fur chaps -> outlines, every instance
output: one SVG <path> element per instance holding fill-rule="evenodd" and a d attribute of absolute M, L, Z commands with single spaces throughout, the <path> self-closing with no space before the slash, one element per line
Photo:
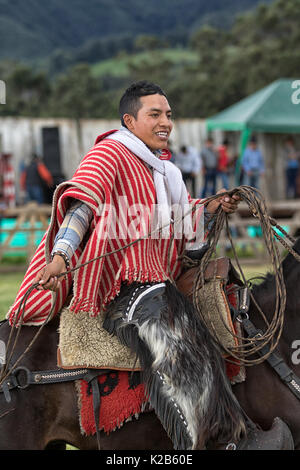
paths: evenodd
<path fill-rule="evenodd" d="M 207 329 L 203 324 L 192 304 L 170 282 L 154 285 L 141 285 L 137 284 L 123 287 L 119 296 L 109 305 L 103 326 L 108 332 L 116 334 L 121 342 L 135 351 L 142 365 L 144 382 L 149 396 L 149 400 L 161 422 L 172 441 L 175 449 L 204 449 L 208 442 L 225 443 L 238 440 L 245 435 L 246 431 L 244 416 L 239 404 L 232 392 L 225 370 L 221 353 Z"/>

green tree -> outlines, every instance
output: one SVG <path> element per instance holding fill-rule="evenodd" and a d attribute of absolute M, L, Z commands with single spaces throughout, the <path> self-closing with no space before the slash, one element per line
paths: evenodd
<path fill-rule="evenodd" d="M 48 98 L 50 93 L 50 84 L 45 74 L 41 72 L 36 72 L 30 67 L 26 65 L 9 63 L 7 68 L 2 66 L 1 68 L 5 70 L 2 76 L 6 84 L 6 105 L 0 108 L 1 115 L 30 116 L 43 116 L 47 109 Z"/>
<path fill-rule="evenodd" d="M 89 118 L 106 118 L 109 111 L 110 103 L 99 80 L 94 77 L 91 73 L 89 65 L 85 64 L 77 64 L 66 73 L 60 76 L 54 83 L 48 112 L 57 117 L 67 117 L 76 119 Z"/>
<path fill-rule="evenodd" d="M 134 43 L 135 49 L 138 51 L 153 51 L 161 48 L 165 48 L 168 47 L 168 42 L 154 35 L 138 35 Z"/>
<path fill-rule="evenodd" d="M 191 40 L 191 45 L 199 54 L 199 65 L 193 69 L 185 69 L 184 74 L 185 81 L 181 83 L 185 93 L 179 93 L 180 83 L 177 79 L 174 93 L 179 97 L 178 111 L 181 116 L 185 116 L 188 108 L 191 116 L 206 117 L 223 109 L 277 79 L 284 77 L 300 77 L 300 36 L 299 27 L 300 17 L 299 0 L 279 0 L 269 5 L 261 5 L 251 12 L 238 17 L 229 31 L 223 31 L 206 25 L 194 34 Z"/>

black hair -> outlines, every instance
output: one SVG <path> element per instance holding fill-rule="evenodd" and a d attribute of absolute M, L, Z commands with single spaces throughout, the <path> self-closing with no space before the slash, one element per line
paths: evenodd
<path fill-rule="evenodd" d="M 122 125 L 126 127 L 123 117 L 126 113 L 132 115 L 136 120 L 139 109 L 142 107 L 140 100 L 141 97 L 150 95 L 159 94 L 166 97 L 166 95 L 162 89 L 157 85 L 153 83 L 144 80 L 133 83 L 129 88 L 127 88 L 120 100 L 119 108 L 119 112 Z"/>

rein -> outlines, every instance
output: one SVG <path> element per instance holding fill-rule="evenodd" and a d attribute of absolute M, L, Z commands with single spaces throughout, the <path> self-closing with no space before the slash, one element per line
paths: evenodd
<path fill-rule="evenodd" d="M 296 397 L 296 398 L 300 400 L 300 379 L 287 364 L 284 360 L 278 353 L 272 352 L 269 353 L 269 346 L 265 346 L 258 352 L 262 356 L 266 355 L 266 360 L 273 369 L 284 383 L 291 391 Z M 249 308 L 249 294 L 247 288 L 244 288 L 244 301 L 241 305 L 239 309 L 237 318 L 241 323 L 244 329 L 248 336 L 251 340 L 256 341 L 262 336 L 262 330 L 256 328 L 249 318 L 248 312 Z"/>

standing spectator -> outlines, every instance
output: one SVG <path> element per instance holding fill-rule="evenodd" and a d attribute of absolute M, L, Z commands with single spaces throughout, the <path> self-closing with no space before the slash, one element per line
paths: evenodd
<path fill-rule="evenodd" d="M 229 189 L 229 163 L 230 161 L 228 153 L 228 146 L 229 142 L 226 138 L 223 142 L 223 144 L 218 147 L 218 176 L 220 176 L 222 184 L 222 188 Z"/>
<path fill-rule="evenodd" d="M 11 163 L 11 154 L 6 153 L 1 155 L 0 160 L 0 192 L 2 196 L 2 204 L 6 207 L 14 207 L 16 202 L 15 185 L 15 176 L 14 169 Z"/>
<path fill-rule="evenodd" d="M 179 153 L 175 157 L 175 163 L 177 167 L 181 170 L 183 179 L 185 183 L 190 182 L 192 187 L 191 194 L 192 197 L 196 197 L 196 178 L 201 168 L 201 161 L 195 150 L 193 148 L 182 146 Z"/>
<path fill-rule="evenodd" d="M 258 189 L 260 182 L 260 177 L 264 174 L 265 170 L 263 156 L 261 152 L 257 146 L 257 141 L 255 137 L 251 137 L 249 144 L 242 156 L 241 166 L 244 172 L 244 184 Z"/>
<path fill-rule="evenodd" d="M 209 193 L 209 186 L 211 195 L 215 194 L 216 190 L 216 181 L 217 173 L 218 157 L 217 153 L 214 148 L 213 140 L 211 138 L 207 138 L 205 145 L 201 153 L 201 157 L 202 159 L 203 165 L 204 185 L 202 193 L 202 198 L 206 197 L 206 194 Z"/>
<path fill-rule="evenodd" d="M 284 152 L 284 156 L 286 175 L 286 196 L 289 200 L 289 198 L 295 198 L 297 195 L 297 177 L 299 169 L 299 151 L 298 153 L 295 147 L 294 140 L 292 137 L 287 137 L 285 141 Z"/>
<path fill-rule="evenodd" d="M 35 201 L 39 204 L 43 204 L 45 202 L 44 189 L 46 184 L 50 188 L 53 184 L 53 179 L 51 174 L 42 161 L 36 154 L 33 154 L 32 159 L 30 163 L 24 170 L 21 175 L 21 179 L 20 183 L 22 188 L 26 190 L 28 197 L 29 201 Z"/>

